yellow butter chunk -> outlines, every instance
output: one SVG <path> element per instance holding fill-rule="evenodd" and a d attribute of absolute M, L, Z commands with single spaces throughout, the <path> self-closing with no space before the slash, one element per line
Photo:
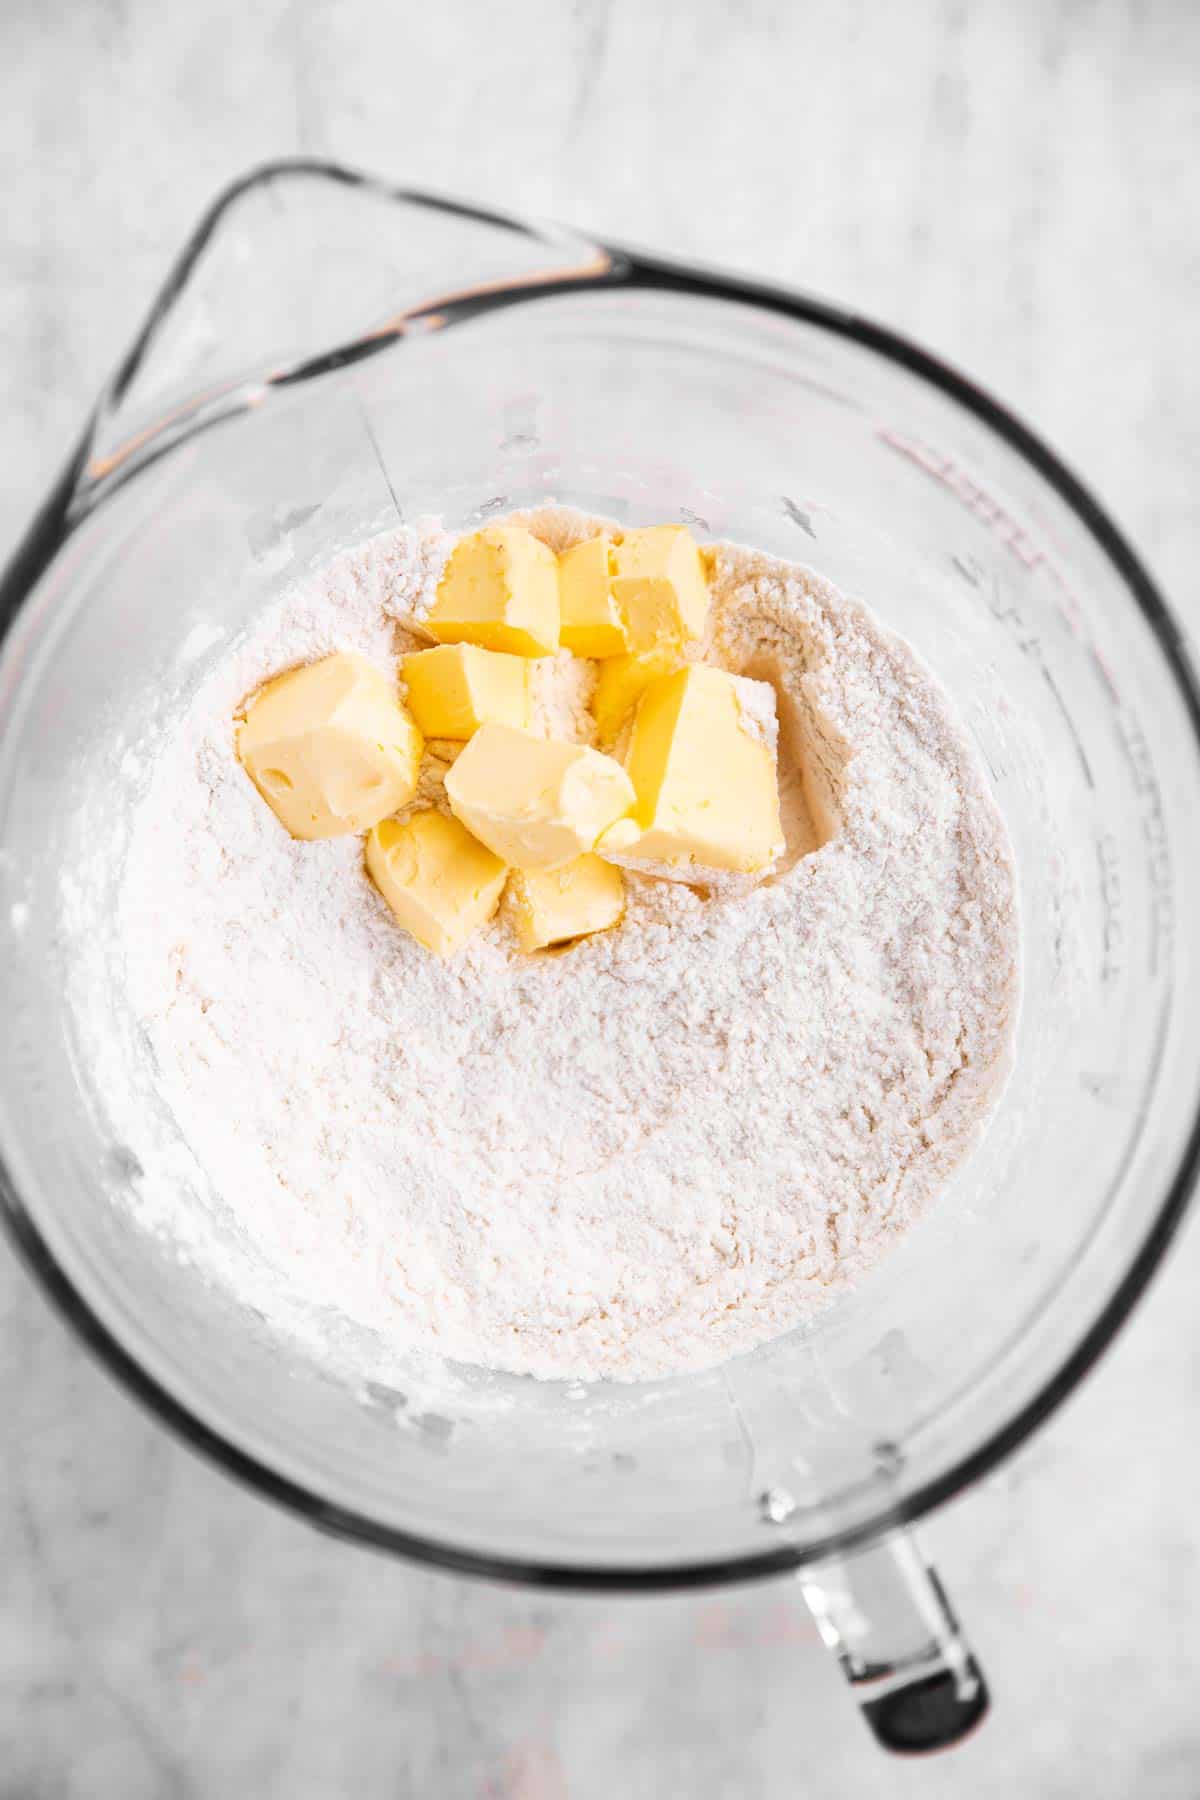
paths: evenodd
<path fill-rule="evenodd" d="M 652 650 L 606 659 L 599 670 L 591 704 L 599 741 L 605 745 L 615 741 L 645 689 L 652 681 L 679 668 L 682 659 L 674 647 L 667 645 Z"/>
<path fill-rule="evenodd" d="M 424 623 L 428 633 L 440 643 L 471 643 L 495 651 L 535 657 L 552 654 L 559 644 L 559 602 L 558 563 L 554 553 L 531 533 L 518 527 L 488 527 L 459 541 L 450 556 L 438 586 L 434 604 Z"/>
<path fill-rule="evenodd" d="M 614 759 L 576 743 L 545 739 L 501 725 L 485 724 L 476 732 L 445 777 L 445 788 L 453 812 L 473 834 L 514 868 L 529 869 L 554 867 L 592 849 L 601 833 L 632 808 L 636 796 L 628 774 Z"/>
<path fill-rule="evenodd" d="M 612 578 L 616 571 L 615 553 L 611 538 L 605 533 L 571 547 L 559 559 L 561 620 L 560 641 L 563 646 L 579 657 L 603 659 L 622 655 L 629 647 L 626 628 L 612 590 Z"/>
<path fill-rule="evenodd" d="M 518 936 L 523 950 L 532 951 L 600 931 L 619 923 L 624 911 L 624 884 L 621 871 L 592 854 L 585 854 L 557 869 L 520 872 L 513 875 L 513 892 Z"/>
<path fill-rule="evenodd" d="M 256 787 L 293 837 L 308 841 L 364 831 L 408 802 L 415 790 L 424 740 L 403 707 L 392 682 L 370 663 L 353 653 L 338 653 L 270 680 L 250 701 L 237 735 L 238 755 Z"/>
<path fill-rule="evenodd" d="M 784 849 L 776 771 L 774 695 L 769 686 L 702 665 L 693 665 L 651 683 L 639 702 L 626 762 L 638 796 L 633 818 L 639 836 L 623 824 L 599 847 L 632 862 L 659 864 L 685 878 L 690 870 L 756 872 L 767 868 Z"/>
<path fill-rule="evenodd" d="M 530 661 L 526 658 L 461 643 L 409 654 L 402 660 L 409 707 L 421 731 L 428 737 L 456 740 L 469 738 L 483 723 L 494 722 L 525 729 L 531 722 Z"/>
<path fill-rule="evenodd" d="M 366 846 L 367 870 L 399 923 L 425 947 L 447 958 L 496 913 L 508 872 L 503 862 L 477 841 L 460 822 L 435 811 L 423 811 L 403 821 L 387 818 L 370 830 Z"/>
<path fill-rule="evenodd" d="M 699 548 L 685 526 L 659 526 L 627 531 L 613 546 L 612 594 L 624 623 L 628 650 L 638 653 L 666 643 L 678 646 L 703 637 L 708 613 L 708 583 Z"/>

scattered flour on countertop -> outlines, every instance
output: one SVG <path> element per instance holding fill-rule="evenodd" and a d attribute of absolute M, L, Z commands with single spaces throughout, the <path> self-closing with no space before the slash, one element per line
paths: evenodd
<path fill-rule="evenodd" d="M 95 1021 L 122 989 L 149 1050 L 152 1085 L 240 1228 L 241 1246 L 180 1187 L 178 1142 L 132 1106 L 121 1127 L 144 1169 L 143 1214 L 252 1304 L 294 1329 L 344 1316 L 398 1347 L 541 1376 L 641 1378 L 710 1365 L 785 1330 L 868 1267 L 916 1217 L 976 1139 L 1005 1078 L 1016 1009 L 1017 933 L 1013 872 L 1004 829 L 942 691 L 910 652 L 857 605 L 802 569 L 726 544 L 712 549 L 712 656 L 776 687 L 787 854 L 772 880 L 731 899 L 629 875 L 626 922 L 560 956 L 521 956 L 502 915 L 445 964 L 400 931 L 363 873 L 361 841 L 292 842 L 250 784 L 233 755 L 234 708 L 269 674 L 339 648 L 356 648 L 385 667 L 411 646 L 450 542 L 433 522 L 371 540 L 275 603 L 206 680 L 163 745 L 135 819 L 113 942 L 79 971 Z M 588 670 L 563 656 L 538 668 L 538 722 L 549 734 L 588 736 Z M 555 548 L 593 527 L 579 515 L 559 510 L 532 518 Z M 421 803 L 444 804 L 440 780 L 457 747 L 433 745 Z M 115 1109 L 121 1079 L 110 1058 L 103 1076 Z"/>

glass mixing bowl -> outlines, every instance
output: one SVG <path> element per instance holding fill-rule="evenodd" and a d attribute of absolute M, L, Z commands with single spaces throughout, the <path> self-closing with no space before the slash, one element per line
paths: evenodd
<path fill-rule="evenodd" d="M 3 581 L 0 767 L 0 971 L 8 1014 L 0 1115 L 4 1214 L 29 1264 L 91 1346 L 166 1422 L 258 1489 L 345 1535 L 453 1569 L 596 1589 L 679 1587 L 794 1570 L 884 1743 L 918 1749 L 959 1735 L 986 1707 L 984 1682 L 904 1525 L 982 1475 L 1044 1418 L 1093 1362 L 1139 1295 L 1183 1213 L 1198 1153 L 1200 941 L 1200 721 L 1195 674 L 1177 628 L 1140 563 L 1094 500 L 1027 429 L 961 377 L 885 329 L 803 297 L 721 278 L 302 162 L 263 169 L 232 188 L 205 218 Z M 988 769 L 1019 860 L 1026 982 L 1014 1075 L 984 1142 L 933 1211 L 859 1288 L 794 1333 L 709 1373 L 635 1386 L 558 1384 L 461 1369 L 382 1379 L 379 1345 L 349 1341 L 337 1366 L 308 1357 L 136 1221 L 137 1151 L 113 1126 L 78 1038 L 73 937 L 106 930 L 142 765 L 123 751 L 168 713 L 260 607 L 298 573 L 401 516 L 439 511 L 455 527 L 552 497 L 628 521 L 676 520 L 801 561 L 861 598 L 919 650 L 952 695 Z M 135 1026 L 113 987 L 112 1048 L 153 1105 Z M 100 874 L 85 847 L 112 847 Z"/>

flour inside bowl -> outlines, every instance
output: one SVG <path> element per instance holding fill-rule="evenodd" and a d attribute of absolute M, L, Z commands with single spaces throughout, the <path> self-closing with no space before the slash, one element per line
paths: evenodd
<path fill-rule="evenodd" d="M 277 602 L 206 680 L 163 745 L 136 817 L 115 927 L 117 968 L 150 1056 L 155 1090 L 238 1229 L 239 1247 L 177 1179 L 178 1150 L 144 1118 L 128 1122 L 146 1217 L 250 1303 L 293 1330 L 344 1317 L 396 1347 L 543 1377 L 651 1377 L 709 1365 L 784 1331 L 865 1269 L 907 1228 L 975 1141 L 1005 1076 L 1016 1009 L 1017 934 L 1013 870 L 1002 824 L 944 694 L 912 653 L 855 604 L 804 570 L 729 544 L 713 548 L 710 659 L 773 684 L 778 698 L 786 858 L 752 891 L 703 891 L 630 873 L 624 923 L 554 957 L 521 955 L 505 910 L 453 959 L 441 962 L 401 930 L 363 874 L 361 841 L 293 842 L 255 791 L 234 756 L 233 709 L 278 669 L 344 648 L 391 668 L 432 594 L 448 541 L 435 526 L 375 538 Z M 588 667 L 563 656 L 537 665 L 537 719 L 545 734 L 588 739 Z M 595 524 L 573 513 L 525 517 L 558 550 Z M 445 761 L 428 759 L 420 797 L 438 806 Z"/>

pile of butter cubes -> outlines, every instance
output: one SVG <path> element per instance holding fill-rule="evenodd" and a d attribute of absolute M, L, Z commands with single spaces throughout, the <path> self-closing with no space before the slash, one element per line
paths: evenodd
<path fill-rule="evenodd" d="M 708 589 L 702 553 L 685 527 L 661 526 L 595 535 L 558 556 L 525 528 L 496 525 L 460 539 L 449 558 L 423 628 L 436 646 L 403 657 L 404 693 L 361 656 L 340 652 L 270 680 L 246 705 L 238 733 L 238 756 L 261 794 L 294 838 L 313 839 L 366 832 L 365 868 L 401 925 L 429 950 L 447 958 L 496 913 L 507 885 L 519 942 L 529 952 L 562 945 L 618 924 L 625 910 L 622 868 L 705 886 L 718 876 L 762 874 L 783 851 L 776 764 L 774 696 L 769 686 L 694 660 L 707 625 Z M 563 649 L 598 663 L 592 706 L 600 749 L 538 735 L 532 728 L 531 662 Z M 465 744 L 444 779 L 449 811 L 410 810 L 427 737 Z"/>

